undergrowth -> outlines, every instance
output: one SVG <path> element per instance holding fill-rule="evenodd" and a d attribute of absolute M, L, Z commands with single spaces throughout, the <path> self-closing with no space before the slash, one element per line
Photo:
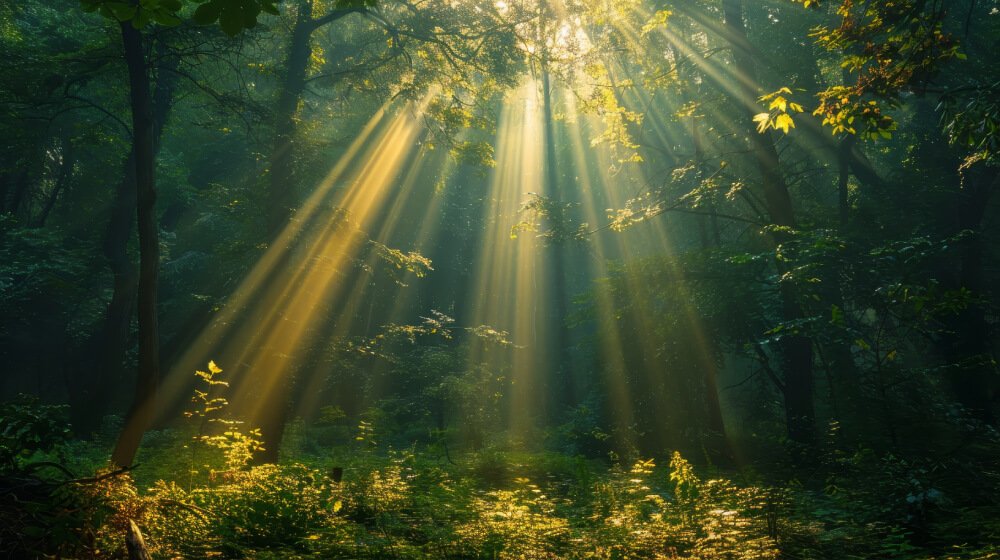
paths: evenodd
<path fill-rule="evenodd" d="M 187 427 L 149 433 L 138 468 L 127 470 L 99 470 L 96 476 L 78 478 L 65 464 L 83 473 L 107 445 L 100 437 L 89 443 L 69 439 L 59 408 L 28 402 L 7 405 L 0 426 L 3 469 L 0 473 L 0 552 L 10 557 L 120 558 L 125 556 L 124 539 L 130 520 L 139 524 L 153 558 L 434 558 L 447 559 L 740 560 L 866 558 L 985 560 L 1000 558 L 1000 509 L 990 498 L 1000 494 L 1000 472 L 993 466 L 962 459 L 905 458 L 862 448 L 819 449 L 811 479 L 784 478 L 779 464 L 764 477 L 752 470 L 693 465 L 677 451 L 660 458 L 602 461 L 558 452 L 527 452 L 496 446 L 461 454 L 437 454 L 434 447 L 395 449 L 376 441 L 377 426 L 362 420 L 351 440 L 313 454 L 291 449 L 280 464 L 253 465 L 254 451 L 263 447 L 254 430 L 224 416 L 224 401 L 198 392 Z M 210 387 L 223 386 L 212 366 L 203 378 Z M 314 449 L 308 428 L 294 438 L 305 448 Z"/>

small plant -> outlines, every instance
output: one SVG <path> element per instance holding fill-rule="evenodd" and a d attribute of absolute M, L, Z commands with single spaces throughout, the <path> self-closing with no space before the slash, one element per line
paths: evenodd
<path fill-rule="evenodd" d="M 0 469 L 5 470 L 23 467 L 23 463 L 36 453 L 46 453 L 56 450 L 70 438 L 70 430 L 65 418 L 67 406 L 42 405 L 36 397 L 20 395 L 18 399 L 0 406 L 0 457 L 3 463 Z"/>
<path fill-rule="evenodd" d="M 244 431 L 240 429 L 244 421 L 222 417 L 221 413 L 228 404 L 227 400 L 219 394 L 220 390 L 229 386 L 228 382 L 217 379 L 223 370 L 216 365 L 214 361 L 209 361 L 207 371 L 198 370 L 194 373 L 208 387 L 204 390 L 196 390 L 191 400 L 196 406 L 194 410 L 185 412 L 185 416 L 192 418 L 201 418 L 198 434 L 194 436 L 195 440 L 224 452 L 226 472 L 230 473 L 246 468 L 255 453 L 264 450 L 260 428 L 255 428 Z M 220 427 L 221 431 L 211 434 L 203 433 L 211 423 Z"/>

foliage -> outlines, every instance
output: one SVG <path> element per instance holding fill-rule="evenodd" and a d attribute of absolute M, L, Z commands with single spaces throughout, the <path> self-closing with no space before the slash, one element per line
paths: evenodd
<path fill-rule="evenodd" d="M 50 452 L 63 446 L 70 438 L 71 434 L 66 421 L 66 406 L 40 404 L 37 398 L 22 394 L 18 399 L 4 403 L 0 408 L 0 451 L 4 470 L 23 468 L 23 461 L 36 454 Z"/>
<path fill-rule="evenodd" d="M 832 28 L 820 27 L 814 33 L 817 43 L 824 48 L 844 54 L 841 67 L 857 76 L 855 83 L 831 87 L 819 94 L 820 103 L 814 113 L 823 117 L 824 125 L 830 126 L 835 134 L 845 132 L 853 134 L 858 131 L 871 138 L 889 138 L 897 125 L 885 109 L 897 106 L 904 91 L 910 88 L 919 88 L 933 78 L 945 60 L 964 57 L 955 38 L 943 29 L 945 8 L 917 1 L 881 2 L 860 2 L 845 0 L 835 10 L 841 20 L 840 25 Z"/>
<path fill-rule="evenodd" d="M 791 114 L 804 112 L 804 108 L 799 104 L 788 100 L 784 95 L 791 95 L 792 91 L 787 86 L 776 91 L 760 97 L 758 101 L 768 103 L 768 112 L 755 115 L 753 119 L 757 124 L 758 132 L 763 133 L 770 129 L 780 130 L 786 134 L 795 126 Z"/>
<path fill-rule="evenodd" d="M 144 0 L 133 2 L 118 0 L 80 0 L 83 10 L 89 12 L 97 12 L 106 18 L 122 22 L 131 22 L 138 30 L 152 22 L 166 26 L 180 25 L 184 4 L 190 0 Z M 278 15 L 276 0 L 196 0 L 198 5 L 191 17 L 196 23 L 204 25 L 212 24 L 218 21 L 221 29 L 229 35 L 234 36 L 244 29 L 254 27 L 261 12 Z"/>
<path fill-rule="evenodd" d="M 217 390 L 228 387 L 228 383 L 217 378 L 224 371 L 216 365 L 214 361 L 209 361 L 206 372 L 199 370 L 194 373 L 207 388 L 203 391 L 196 388 L 190 402 L 196 405 L 194 410 L 184 412 L 186 417 L 201 419 L 199 434 L 194 437 L 197 442 L 223 451 L 226 462 L 226 473 L 230 474 L 244 469 L 256 453 L 264 450 L 260 428 L 253 428 L 245 431 L 240 428 L 244 421 L 223 417 L 221 412 L 229 403 Z M 211 433 L 201 433 L 207 430 Z"/>

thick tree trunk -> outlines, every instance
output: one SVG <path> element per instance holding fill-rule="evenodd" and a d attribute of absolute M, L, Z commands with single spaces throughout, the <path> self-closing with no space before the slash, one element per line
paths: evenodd
<path fill-rule="evenodd" d="M 723 0 L 723 8 L 726 37 L 733 46 L 734 78 L 740 91 L 739 104 L 743 110 L 746 129 L 750 138 L 751 148 L 761 179 L 761 185 L 770 221 L 777 226 L 796 227 L 790 193 L 780 170 L 779 156 L 770 134 L 758 134 L 752 120 L 755 110 L 755 100 L 758 94 L 754 82 L 754 61 L 743 21 L 741 0 Z M 812 340 L 806 336 L 793 334 L 785 337 L 778 343 L 785 379 L 784 396 L 788 437 L 795 442 L 808 445 L 814 441 L 814 422 L 812 363 Z M 795 290 L 788 282 L 779 285 L 782 319 L 787 322 L 795 321 L 804 317 Z M 775 243 L 787 242 L 787 237 L 779 233 L 774 235 Z M 779 277 L 785 265 L 777 261 Z"/>
<path fill-rule="evenodd" d="M 132 465 L 143 434 L 152 421 L 160 375 L 157 305 L 157 292 L 159 261 L 158 228 L 155 212 L 155 162 L 153 105 L 142 34 L 129 22 L 123 22 L 121 28 L 126 65 L 128 69 L 133 133 L 133 151 L 135 162 L 137 217 L 140 259 L 138 293 L 139 366 L 133 403 L 126 417 L 125 425 L 112 454 L 112 463 L 121 466 Z"/>
<path fill-rule="evenodd" d="M 3 211 L 16 216 L 20 213 L 25 196 L 28 191 L 28 186 L 30 182 L 30 174 L 27 166 L 23 166 L 5 189 L 9 193 L 5 195 Z"/>
<path fill-rule="evenodd" d="M 312 0 L 300 0 L 297 4 L 298 11 L 284 66 L 285 72 L 275 107 L 274 124 L 274 135 L 269 167 L 268 202 L 269 209 L 268 228 L 270 237 L 276 238 L 286 225 L 294 210 L 296 192 L 294 166 L 296 122 L 300 102 L 305 88 L 308 65 L 312 55 L 311 36 L 317 27 L 312 15 L 313 11 Z M 263 408 L 263 415 L 251 419 L 261 430 L 265 450 L 255 456 L 255 461 L 262 463 L 277 462 L 288 415 L 288 395 L 292 379 L 277 382 L 268 392 L 257 397 L 268 402 Z M 255 368 L 266 364 L 250 364 L 250 375 L 255 375 Z M 291 256 L 291 248 L 286 248 L 286 256 Z"/>
<path fill-rule="evenodd" d="M 850 215 L 849 192 L 849 180 L 854 146 L 857 138 L 853 135 L 847 135 L 845 138 L 841 139 L 838 148 L 838 218 L 839 228 L 841 232 L 845 232 L 849 223 Z"/>
<path fill-rule="evenodd" d="M 712 460 L 721 463 L 730 463 L 734 456 L 726 430 L 718 386 L 718 365 L 713 354 L 715 348 L 710 348 L 711 341 L 706 337 L 697 350 L 699 368 L 703 381 L 702 398 L 708 433 L 703 443 Z M 702 248 L 707 250 L 721 245 L 721 236 L 714 202 L 710 200 L 707 204 L 708 216 L 702 215 L 697 216 Z M 692 115 L 690 121 L 694 163 L 698 172 L 698 177 L 705 176 L 704 150 L 703 141 L 699 124 L 699 117 Z M 685 71 L 680 66 L 681 54 L 679 49 L 671 43 L 670 48 L 675 64 L 676 72 L 688 99 L 697 99 L 701 94 L 692 86 L 694 70 Z M 688 320 L 692 329 L 698 330 L 702 328 L 697 317 L 692 315 Z"/>
<path fill-rule="evenodd" d="M 284 66 L 285 70 L 284 78 L 275 108 L 274 125 L 274 137 L 270 161 L 268 198 L 271 211 L 271 234 L 279 232 L 291 214 L 293 204 L 294 184 L 295 121 L 299 103 L 305 88 L 307 68 L 312 54 L 310 39 L 315 27 L 312 17 L 312 0 L 298 2 L 298 12 Z"/>

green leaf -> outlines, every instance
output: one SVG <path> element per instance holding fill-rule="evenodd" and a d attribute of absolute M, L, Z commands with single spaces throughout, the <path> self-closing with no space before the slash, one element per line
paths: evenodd
<path fill-rule="evenodd" d="M 231 4 L 227 4 L 222 9 L 219 18 L 219 23 L 222 30 L 231 37 L 237 35 L 243 28 L 243 21 L 242 12 L 239 7 Z"/>
<path fill-rule="evenodd" d="M 196 23 L 202 25 L 208 25 L 213 23 L 219 19 L 222 7 L 221 2 L 211 1 L 200 5 L 195 11 L 192 16 L 192 20 Z"/>
<path fill-rule="evenodd" d="M 843 311 L 836 305 L 831 305 L 831 323 L 835 325 L 843 325 L 844 319 Z"/>
<path fill-rule="evenodd" d="M 120 3 L 109 3 L 104 5 L 110 13 L 111 16 L 119 21 L 130 21 L 136 16 L 137 6 Z"/>
<path fill-rule="evenodd" d="M 243 2 L 241 5 L 243 28 L 251 28 L 257 25 L 257 17 L 262 10 L 257 2 Z"/>

